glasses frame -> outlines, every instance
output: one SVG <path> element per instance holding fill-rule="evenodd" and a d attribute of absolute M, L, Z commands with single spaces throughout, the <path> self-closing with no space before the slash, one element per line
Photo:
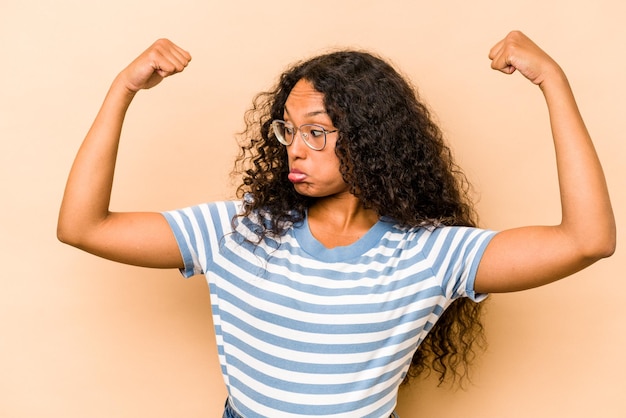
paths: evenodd
<path fill-rule="evenodd" d="M 291 141 L 287 141 L 287 139 L 283 136 L 282 138 L 276 131 L 276 126 L 279 124 L 287 125 L 287 121 L 276 119 L 271 122 L 272 131 L 278 142 L 285 146 L 288 146 L 292 144 L 299 130 L 300 132 L 300 136 L 305 144 L 311 149 L 315 151 L 320 151 L 324 149 L 326 145 L 327 141 L 327 134 L 338 132 L 338 129 L 330 130 L 325 129 L 324 127 L 318 124 L 303 124 L 298 127 L 294 127 L 295 130 L 292 137 Z M 302 134 L 301 128 L 306 126 L 310 126 L 318 128 L 324 134 L 323 143 L 322 147 L 315 147 L 310 143 L 309 143 L 307 138 L 309 134 Z"/>

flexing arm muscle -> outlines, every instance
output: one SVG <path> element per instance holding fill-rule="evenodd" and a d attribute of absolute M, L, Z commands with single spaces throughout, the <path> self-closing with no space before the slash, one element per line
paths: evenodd
<path fill-rule="evenodd" d="M 191 59 L 188 53 L 166 40 L 158 40 L 116 77 L 92 126 L 78 152 L 69 175 L 59 215 L 57 234 L 61 241 L 106 258 L 130 264 L 152 267 L 182 267 L 182 261 L 175 239 L 164 217 L 157 213 L 111 213 L 109 207 L 116 160 L 121 131 L 126 112 L 136 93 L 141 89 L 147 89 L 156 85 L 166 77 L 182 71 Z"/>
<path fill-rule="evenodd" d="M 506 292 L 526 289 L 542 285 L 570 275 L 613 253 L 615 248 L 616 230 L 614 218 L 603 171 L 592 142 L 578 109 L 566 76 L 558 65 L 529 39 L 519 32 L 513 32 L 491 49 L 492 68 L 510 75 L 516 70 L 542 89 L 548 108 L 556 157 L 562 212 L 562 219 L 560 225 L 516 228 L 504 231 L 496 235 L 486 250 L 478 270 L 475 287 L 478 292 Z"/>

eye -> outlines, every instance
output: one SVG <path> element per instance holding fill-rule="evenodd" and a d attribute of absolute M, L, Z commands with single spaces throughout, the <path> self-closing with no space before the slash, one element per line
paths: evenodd
<path fill-rule="evenodd" d="M 314 138 L 319 138 L 324 136 L 324 129 L 321 128 L 317 129 L 316 128 L 312 128 L 310 131 L 310 135 Z"/>
<path fill-rule="evenodd" d="M 284 128 L 286 134 L 289 135 L 294 135 L 295 131 L 295 128 L 293 126 L 285 125 Z"/>

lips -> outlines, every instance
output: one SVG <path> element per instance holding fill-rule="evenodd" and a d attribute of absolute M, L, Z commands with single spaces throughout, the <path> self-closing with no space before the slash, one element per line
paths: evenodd
<path fill-rule="evenodd" d="M 296 169 L 292 169 L 288 176 L 288 179 L 293 183 L 299 183 L 303 182 L 306 178 L 306 174 Z"/>

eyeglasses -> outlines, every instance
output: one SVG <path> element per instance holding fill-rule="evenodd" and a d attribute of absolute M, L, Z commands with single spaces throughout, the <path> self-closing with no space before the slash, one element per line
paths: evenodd
<path fill-rule="evenodd" d="M 324 149 L 326 142 L 326 135 L 338 131 L 337 129 L 330 131 L 319 125 L 315 124 L 304 124 L 297 128 L 281 120 L 274 120 L 271 124 L 272 128 L 277 140 L 283 145 L 287 146 L 292 144 L 296 134 L 299 130 L 302 139 L 307 146 L 312 149 L 318 151 Z"/>

